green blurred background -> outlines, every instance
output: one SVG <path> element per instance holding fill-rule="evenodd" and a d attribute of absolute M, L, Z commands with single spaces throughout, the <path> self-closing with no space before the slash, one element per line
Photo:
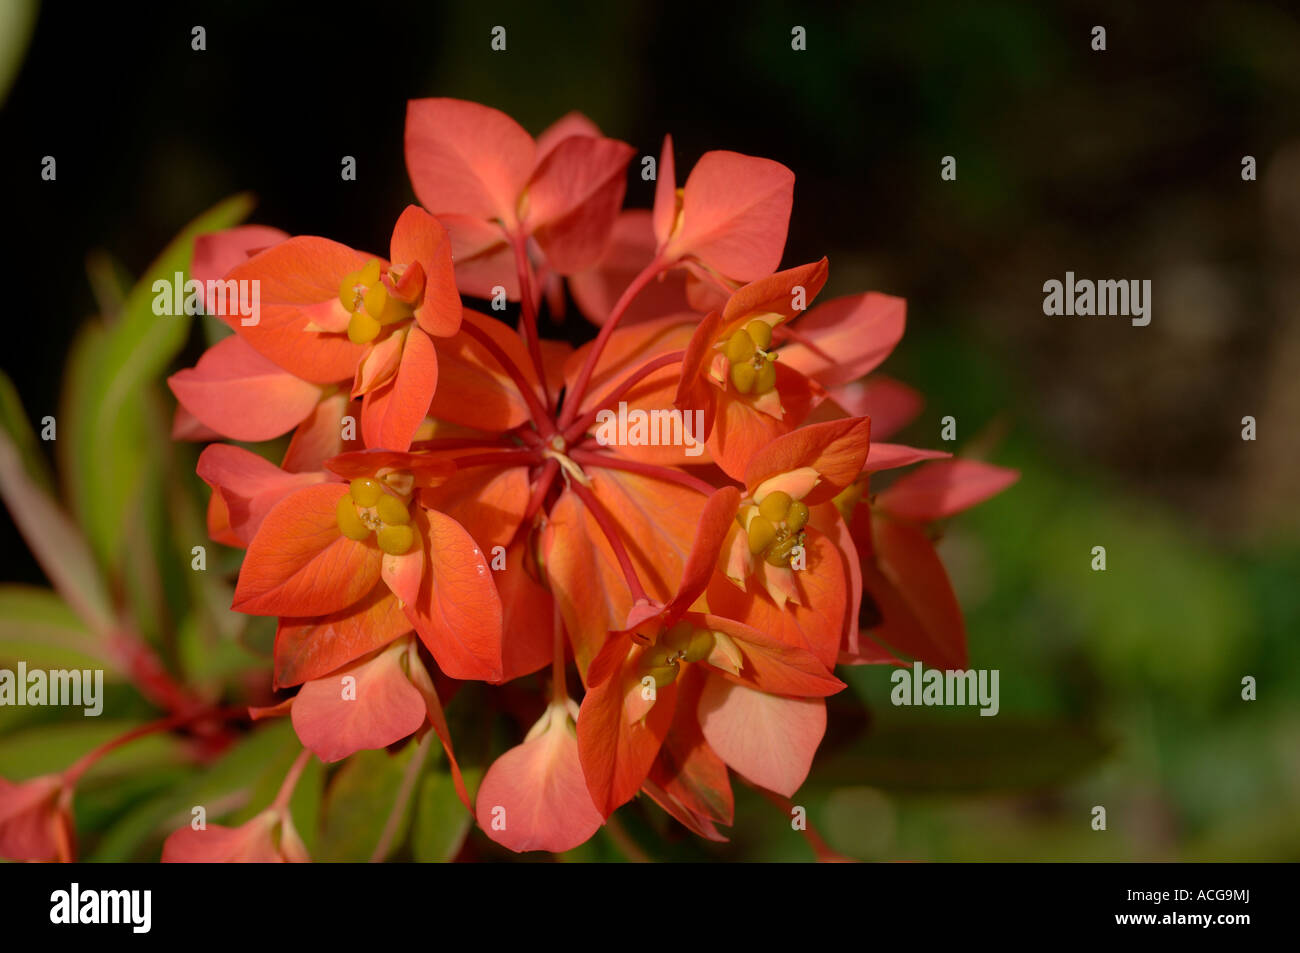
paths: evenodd
<path fill-rule="evenodd" d="M 800 802 L 833 849 L 859 859 L 1300 859 L 1300 344 L 1300 24 L 1293 7 L 1255 3 L 833 5 L 795 12 L 775 2 L 727 6 L 503 3 L 366 7 L 344 22 L 307 5 L 267 11 L 262 4 L 215 4 L 195 12 L 41 8 L 20 69 L 25 3 L 6 0 L 0 78 L 13 77 L 1 117 L 11 275 L 22 295 L 11 309 L 3 360 L 33 423 L 57 407 L 70 340 L 104 300 L 85 273 L 138 275 L 186 222 L 235 191 L 258 197 L 252 220 L 379 250 L 410 194 L 401 151 L 405 100 L 434 94 L 478 100 L 506 111 L 534 132 L 574 109 L 647 155 L 671 132 L 682 173 L 707 149 L 729 149 L 779 159 L 798 177 L 785 265 L 830 255 L 829 297 L 873 288 L 908 298 L 909 330 L 884 370 L 927 394 L 925 413 L 896 440 L 939 447 L 940 418 L 957 418 L 958 450 L 1022 469 L 1022 481 L 1002 496 L 952 521 L 940 546 L 967 614 L 973 666 L 1001 670 L 1001 714 L 891 707 L 887 670 L 854 669 Z M 703 846 L 643 804 L 624 811 L 627 838 L 657 858 L 806 859 L 811 851 L 772 805 L 740 791 L 733 843 Z M 1142 329 L 1121 318 L 1045 318 L 1042 282 L 1071 270 L 1081 277 L 1151 279 L 1154 320 Z M 0 517 L 5 580 L 44 583 L 7 514 Z M 137 803 L 164 785 L 104 795 L 99 821 L 148 825 Z M 192 457 L 161 463 L 154 430 L 135 433 L 160 482 L 187 480 Z M 638 850 L 602 834 L 574 857 L 616 859 Z M 627 204 L 648 207 L 653 189 L 633 176 Z M 203 343 L 196 329 L 173 364 L 192 363 Z M 358 181 L 340 181 L 340 156 L 357 157 Z M 58 158 L 57 182 L 39 180 L 41 156 Z M 493 26 L 507 27 L 507 51 L 489 49 Z M 1095 545 L 1107 547 L 1107 572 L 1089 569 Z M 1241 440 L 1242 416 L 1258 419 L 1258 440 Z M 939 179 L 944 155 L 957 158 L 957 181 Z M 1106 26 L 1107 50 L 1090 49 L 1092 26 Z M 793 26 L 807 28 L 807 51 L 791 51 Z M 1108 830 L 1092 830 L 1092 806 L 1106 806 Z M 192 26 L 205 26 L 207 51 L 191 50 Z M 1241 180 L 1244 155 L 1257 159 L 1258 181 Z M 1257 679 L 1258 701 L 1241 700 L 1241 679 Z M 0 743 L 0 775 L 17 762 Z M 557 334 L 580 335 L 572 318 Z"/>

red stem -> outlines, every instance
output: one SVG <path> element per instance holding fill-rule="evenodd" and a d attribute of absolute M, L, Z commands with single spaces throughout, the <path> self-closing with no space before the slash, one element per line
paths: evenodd
<path fill-rule="evenodd" d="M 635 279 L 629 284 L 612 309 L 608 318 L 598 334 L 576 380 L 572 393 L 568 395 L 559 423 L 562 428 L 567 428 L 578 412 L 597 363 L 610 336 L 633 299 L 666 265 L 657 255 Z"/>
<path fill-rule="evenodd" d="M 528 524 L 542 505 L 559 469 L 559 462 L 553 458 L 548 458 L 539 472 L 537 482 L 531 494 L 516 532 L 517 539 L 527 531 Z"/>
<path fill-rule="evenodd" d="M 545 404 L 549 411 L 550 397 L 546 381 L 540 348 L 540 342 L 537 321 L 537 302 L 533 295 L 531 265 L 528 260 L 525 246 L 526 240 L 522 234 L 517 234 L 512 237 L 511 242 L 514 253 L 521 296 L 521 324 L 525 341 L 541 384 Z"/>
<path fill-rule="evenodd" d="M 528 465 L 540 463 L 542 458 L 538 450 L 531 448 L 524 449 L 503 449 L 494 453 L 473 454 L 461 457 L 455 457 L 451 459 L 459 469 L 478 466 L 507 465 Z"/>
<path fill-rule="evenodd" d="M 666 467 L 618 457 L 594 451 L 574 449 L 568 454 L 576 463 L 593 467 L 627 471 L 688 487 L 706 495 L 711 495 L 716 488 L 706 482 L 685 472 Z"/>
<path fill-rule="evenodd" d="M 576 480 L 570 480 L 569 485 L 591 512 L 614 551 L 634 601 L 651 601 L 640 581 L 617 527 L 591 491 Z"/>
<path fill-rule="evenodd" d="M 637 384 L 651 374 L 665 366 L 681 362 L 685 354 L 684 349 L 662 355 L 642 365 L 634 371 L 608 395 L 602 399 L 601 403 L 564 430 L 565 443 L 570 443 L 581 437 L 596 419 L 600 411 L 614 404 L 624 396 Z"/>
<path fill-rule="evenodd" d="M 109 636 L 108 643 L 109 650 L 118 661 L 134 685 L 146 699 L 168 711 L 179 714 L 187 714 L 204 705 L 203 701 L 192 695 L 174 680 L 161 661 L 149 646 L 133 632 L 119 628 Z"/>
<path fill-rule="evenodd" d="M 247 717 L 247 708 L 205 709 L 201 711 L 176 714 L 132 729 L 92 750 L 77 760 L 62 773 L 65 787 L 73 787 L 96 761 L 127 743 L 150 734 L 168 730 L 206 718 L 227 720 L 236 717 Z"/>
<path fill-rule="evenodd" d="M 728 298 L 736 291 L 738 286 L 733 286 L 711 269 L 703 266 L 692 260 L 688 259 L 683 262 L 684 268 L 702 280 L 714 285 Z"/>
<path fill-rule="evenodd" d="M 297 757 L 285 777 L 275 799 L 272 803 L 271 808 L 282 812 L 287 809 L 295 788 L 312 754 L 310 750 L 304 748 Z"/>
<path fill-rule="evenodd" d="M 527 382 L 522 372 L 509 356 L 482 330 L 467 321 L 462 323 L 461 329 L 485 348 L 512 380 L 527 404 L 537 427 L 546 438 L 555 433 L 556 429 L 545 406 L 538 399 L 535 391 Z"/>
<path fill-rule="evenodd" d="M 504 443 L 499 439 L 455 438 L 436 438 L 431 440 L 417 441 L 412 444 L 412 450 L 437 451 L 482 448 L 492 448 L 515 449 L 515 445 Z"/>

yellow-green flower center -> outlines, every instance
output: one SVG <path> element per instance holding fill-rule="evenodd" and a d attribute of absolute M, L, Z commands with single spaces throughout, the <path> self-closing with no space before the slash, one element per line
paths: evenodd
<path fill-rule="evenodd" d="M 379 548 L 388 555 L 403 555 L 410 552 L 415 540 L 409 505 L 376 479 L 367 477 L 352 480 L 348 491 L 339 501 L 336 512 L 338 528 L 343 535 L 355 541 L 364 541 L 374 534 Z"/>
<path fill-rule="evenodd" d="M 766 562 L 776 567 L 789 567 L 795 548 L 805 543 L 806 535 L 803 531 L 809 518 L 809 509 L 802 501 L 794 500 L 787 492 L 776 490 L 766 495 L 760 503 L 743 508 L 737 516 L 738 521 L 747 534 L 750 553 L 755 556 L 762 555 Z"/>
<path fill-rule="evenodd" d="M 377 339 L 384 326 L 408 319 L 414 314 L 411 306 L 394 296 L 381 277 L 382 263 L 377 259 L 372 259 L 360 269 L 345 276 L 340 283 L 339 299 L 344 308 L 351 313 L 347 331 L 350 340 L 357 344 L 365 344 Z"/>
<path fill-rule="evenodd" d="M 756 319 L 733 332 L 725 344 L 724 352 L 730 367 L 730 381 L 740 394 L 766 394 L 774 389 L 776 382 L 775 361 L 778 355 L 769 349 L 772 339 L 772 326 L 763 320 Z"/>
<path fill-rule="evenodd" d="M 661 634 L 655 643 L 642 654 L 641 663 L 643 674 L 652 677 L 660 688 L 672 683 L 677 678 L 680 662 L 698 662 L 707 659 L 712 652 L 715 644 L 715 634 L 710 630 L 699 628 L 683 619 Z"/>

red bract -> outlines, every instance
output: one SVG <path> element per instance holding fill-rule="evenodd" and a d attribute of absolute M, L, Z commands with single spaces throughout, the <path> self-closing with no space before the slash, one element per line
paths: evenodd
<path fill-rule="evenodd" d="M 161 860 L 165 863 L 269 863 L 308 862 L 310 858 L 289 818 L 274 811 L 265 811 L 241 826 L 232 828 L 214 824 L 199 830 L 184 827 L 170 835 L 164 843 Z"/>
<path fill-rule="evenodd" d="M 519 300 L 522 283 L 514 269 L 515 255 L 524 255 L 527 241 L 533 239 L 552 271 L 567 276 L 595 264 L 604 250 L 625 192 L 625 168 L 634 151 L 624 143 L 602 137 L 594 126 L 580 116 L 567 117 L 536 140 L 505 114 L 482 105 L 450 99 L 412 100 L 407 111 L 405 153 L 412 185 L 422 205 L 441 219 L 453 236 L 459 284 L 463 292 L 489 298 L 500 284 L 512 300 Z"/>
<path fill-rule="evenodd" d="M 653 223 L 653 213 L 648 210 L 624 210 L 616 219 L 606 251 L 594 265 L 568 277 L 568 286 L 575 302 L 586 318 L 598 325 L 604 324 L 623 292 L 654 259 L 657 246 Z M 626 308 L 621 322 L 625 326 L 638 321 L 688 311 L 690 306 L 686 290 L 688 280 L 694 287 L 700 283 L 683 270 L 678 269 L 651 282 Z"/>
<path fill-rule="evenodd" d="M 180 405 L 206 427 L 222 436 L 238 440 L 257 441 L 277 437 L 296 427 L 312 412 L 325 392 L 325 386 L 305 381 L 280 368 L 239 337 L 231 335 L 213 346 L 200 358 L 196 367 L 173 374 L 168 382 Z"/>
<path fill-rule="evenodd" d="M 572 702 L 566 699 L 551 704 L 520 745 L 507 751 L 490 767 L 479 789 L 476 808 L 480 821 L 498 842 L 516 851 L 536 850 L 565 851 L 585 842 L 605 821 L 592 803 L 581 764 L 577 742 L 571 722 L 579 714 Z"/>
<path fill-rule="evenodd" d="M 75 850 L 75 834 L 71 814 L 71 789 L 60 776 L 46 775 L 15 784 L 0 777 L 0 857 L 21 861 L 68 862 L 73 861 Z"/>
<path fill-rule="evenodd" d="M 794 176 L 789 169 L 773 161 L 726 151 L 706 152 L 693 168 L 682 189 L 677 191 L 671 136 L 664 139 L 657 179 L 653 218 L 659 256 L 666 261 L 682 261 L 707 272 L 737 281 L 751 281 L 769 274 L 778 267 L 784 247 L 793 198 Z"/>
<path fill-rule="evenodd" d="M 261 283 L 261 319 L 252 324 L 224 316 L 235 332 L 169 381 L 180 403 L 177 435 L 256 441 L 292 435 L 272 456 L 218 443 L 203 450 L 197 472 L 213 490 L 208 529 L 216 540 L 247 548 L 235 592 L 236 610 L 278 617 L 273 686 L 297 692 L 256 716 L 288 713 L 304 746 L 329 762 L 436 731 L 468 806 L 434 679 L 514 680 L 552 664 L 550 692 L 530 706 L 527 681 L 510 695 L 520 740 L 489 767 L 473 802 L 481 830 L 508 849 L 562 851 L 580 844 L 640 791 L 698 835 L 720 841 L 734 816 L 730 772 L 783 797 L 802 785 L 827 725 L 824 697 L 841 689 L 834 666 L 919 658 L 936 665 L 966 665 L 965 625 L 931 540 L 932 524 L 1007 487 L 1015 472 L 883 441 L 918 412 L 918 393 L 874 372 L 902 338 L 904 301 L 874 292 L 813 304 L 830 274 L 826 259 L 780 271 L 795 177 L 779 163 L 729 152 L 706 152 L 678 190 L 670 138 L 660 155 L 653 210 L 620 210 L 631 149 L 572 114 L 535 139 L 503 113 L 472 103 L 433 98 L 408 105 L 405 160 L 420 204 L 399 217 L 387 261 L 326 239 L 239 228 L 198 243 L 194 274 Z M 172 835 L 166 858 L 295 859 L 271 834 L 288 820 L 272 809 L 239 828 Z M 563 307 L 562 277 L 599 334 L 577 350 L 539 335 L 541 307 Z M 520 301 L 519 326 L 463 307 L 460 293 Z M 929 461 L 872 499 L 870 473 Z M 580 707 L 569 697 L 569 658 L 584 688 Z"/>
<path fill-rule="evenodd" d="M 963 669 L 968 667 L 966 632 L 961 610 L 926 526 L 977 504 L 1006 489 L 1018 479 L 1019 472 L 976 461 L 944 460 L 929 462 L 900 479 L 869 503 L 866 491 L 871 471 L 912 464 L 933 454 L 899 446 L 873 463 L 868 459 L 865 473 L 836 500 L 859 548 L 864 591 L 863 630 L 849 629 L 841 661 L 853 664 L 891 660 L 891 649 L 936 667 Z"/>

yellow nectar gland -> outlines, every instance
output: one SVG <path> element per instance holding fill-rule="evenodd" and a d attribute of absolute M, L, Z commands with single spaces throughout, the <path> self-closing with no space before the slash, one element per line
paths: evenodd
<path fill-rule="evenodd" d="M 366 477 L 352 480 L 347 494 L 340 498 L 336 511 L 337 525 L 343 536 L 356 541 L 365 541 L 374 532 L 379 549 L 390 555 L 403 555 L 411 551 L 415 538 L 408 505 L 385 489 L 378 480 Z"/>
<path fill-rule="evenodd" d="M 414 310 L 407 304 L 394 296 L 382 279 L 380 259 L 371 259 L 360 269 L 345 276 L 340 283 L 339 299 L 344 308 L 351 313 L 347 331 L 349 339 L 355 344 L 366 344 L 378 337 L 385 326 L 410 318 Z"/>
<path fill-rule="evenodd" d="M 764 321 L 755 319 L 733 332 L 725 344 L 724 352 L 730 365 L 730 378 L 737 391 L 743 394 L 766 394 L 775 388 L 776 378 L 774 362 L 777 358 L 776 353 L 768 351 L 772 340 L 772 326 Z"/>
<path fill-rule="evenodd" d="M 643 673 L 654 678 L 657 687 L 662 688 L 676 680 L 681 662 L 691 663 L 706 660 L 712 652 L 715 644 L 715 637 L 712 631 L 701 629 L 686 621 L 680 621 L 666 631 L 661 633 L 659 639 L 642 656 Z"/>
<path fill-rule="evenodd" d="M 762 555 L 766 562 L 775 567 L 789 567 L 795 547 L 804 545 L 806 537 L 803 531 L 809 518 L 809 508 L 801 501 L 795 500 L 786 492 L 777 490 L 766 495 L 760 504 L 743 508 L 736 519 L 747 532 L 749 550 L 752 556 Z"/>

